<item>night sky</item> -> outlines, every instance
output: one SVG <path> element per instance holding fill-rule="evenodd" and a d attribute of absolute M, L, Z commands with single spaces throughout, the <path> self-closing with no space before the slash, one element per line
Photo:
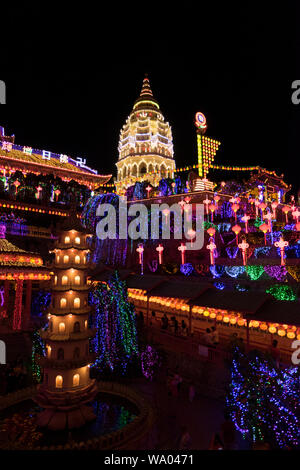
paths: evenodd
<path fill-rule="evenodd" d="M 285 174 L 285 180 L 297 189 L 300 185 L 297 169 L 300 145 L 300 105 L 296 106 L 291 103 L 291 82 L 300 78 L 299 61 L 300 42 L 297 36 L 297 12 L 294 4 L 284 10 L 274 11 L 274 7 L 263 10 L 259 2 L 245 2 L 237 8 L 227 4 L 222 7 L 212 1 L 210 5 L 189 3 L 175 7 L 173 3 L 162 12 L 162 3 L 148 3 L 129 11 L 127 4 L 121 8 L 114 3 L 108 10 L 83 9 L 82 3 L 65 12 L 53 6 L 35 6 L 9 7 L 2 36 L 7 38 L 1 54 L 1 79 L 7 82 L 7 105 L 1 108 L 1 123 L 9 134 L 15 133 L 17 144 L 88 158 L 86 163 L 102 173 L 115 173 L 119 132 L 140 92 L 144 74 L 148 73 L 153 93 L 159 103 L 165 118 L 172 126 L 176 162 L 178 167 L 197 163 L 194 117 L 196 111 L 203 111 L 207 118 L 208 135 L 223 142 L 214 163 L 230 165 L 259 165 Z"/>

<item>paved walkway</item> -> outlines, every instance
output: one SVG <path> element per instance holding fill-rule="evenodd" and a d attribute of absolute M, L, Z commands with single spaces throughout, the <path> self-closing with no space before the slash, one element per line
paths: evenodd
<path fill-rule="evenodd" d="M 208 450 L 214 432 L 220 433 L 222 423 L 224 422 L 224 405 L 221 401 L 211 398 L 196 395 L 192 403 L 189 402 L 186 387 L 183 386 L 178 397 L 169 396 L 166 388 L 163 384 L 156 382 L 151 383 L 143 379 L 132 382 L 131 386 L 140 391 L 154 406 L 157 410 L 158 416 L 156 430 L 153 437 L 154 442 L 152 448 L 159 450 L 175 450 L 177 447 L 177 441 L 181 432 L 182 426 L 187 426 L 189 432 L 191 436 L 192 442 L 191 448 L 198 450 Z M 245 449 L 250 448 L 237 432 L 237 449 Z"/>

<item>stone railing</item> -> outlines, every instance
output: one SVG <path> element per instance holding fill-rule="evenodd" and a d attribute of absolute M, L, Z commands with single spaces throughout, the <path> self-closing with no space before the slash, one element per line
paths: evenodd
<path fill-rule="evenodd" d="M 71 442 L 64 445 L 35 447 L 29 450 L 90 450 L 95 449 L 100 450 L 107 450 L 112 449 L 117 450 L 127 448 L 134 449 L 141 448 L 144 444 L 154 425 L 155 421 L 155 415 L 154 411 L 144 398 L 137 393 L 131 388 L 126 385 L 112 382 L 98 382 L 99 393 L 105 393 L 119 396 L 126 399 L 136 407 L 138 411 L 137 417 L 130 423 L 117 431 L 90 439 L 86 441 L 76 442 Z M 0 398 L 0 411 L 23 401 L 33 398 L 37 390 L 36 385 L 5 396 Z"/>

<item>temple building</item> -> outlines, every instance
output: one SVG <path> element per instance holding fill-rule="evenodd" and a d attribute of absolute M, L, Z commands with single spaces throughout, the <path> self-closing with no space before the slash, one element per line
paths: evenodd
<path fill-rule="evenodd" d="M 142 89 L 140 95 L 134 104 L 133 109 L 120 132 L 119 147 L 119 158 L 117 164 L 117 190 L 119 191 L 132 185 L 137 181 L 142 181 L 146 179 L 151 182 L 154 186 L 158 185 L 160 179 L 166 177 L 174 177 L 175 163 L 173 152 L 173 143 L 171 127 L 165 120 L 160 110 L 160 106 L 154 97 L 150 85 L 149 80 L 146 76 L 143 81 Z"/>
<path fill-rule="evenodd" d="M 31 318 L 31 304 L 33 288 L 38 289 L 42 286 L 42 282 L 50 279 L 50 272 L 48 268 L 44 266 L 42 257 L 35 253 L 28 252 L 14 245 L 5 238 L 6 227 L 2 222 L 0 225 L 0 294 L 1 298 L 0 305 L 0 325 L 2 333 L 25 331 L 29 329 Z"/>
<path fill-rule="evenodd" d="M 89 349 L 89 338 L 93 335 L 93 331 L 89 328 L 89 316 L 91 308 L 88 303 L 89 284 L 87 279 L 88 261 L 87 257 L 89 250 L 87 243 L 88 234 L 83 231 L 75 212 L 64 224 L 55 249 L 54 273 L 52 289 L 52 300 L 48 315 L 49 321 L 48 329 L 40 333 L 45 341 L 46 349 L 46 357 L 42 357 L 40 361 L 44 368 L 44 378 L 43 383 L 40 387 L 36 400 L 44 410 L 39 416 L 38 425 L 55 429 L 75 428 L 94 418 L 93 411 L 84 405 L 91 401 L 97 393 L 95 381 L 90 378 L 90 365 L 93 361 Z"/>

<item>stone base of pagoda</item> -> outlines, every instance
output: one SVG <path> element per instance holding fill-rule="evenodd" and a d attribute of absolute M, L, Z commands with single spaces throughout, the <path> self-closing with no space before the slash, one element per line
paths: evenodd
<path fill-rule="evenodd" d="M 41 427 L 47 427 L 48 429 L 56 431 L 61 430 L 78 428 L 82 426 L 86 423 L 95 419 L 95 416 L 91 407 L 87 406 L 95 397 L 98 393 L 98 388 L 94 379 L 88 386 L 80 389 L 81 390 L 53 392 L 42 386 L 39 387 L 37 395 L 34 399 L 44 410 L 40 412 L 37 418 L 36 424 Z"/>

